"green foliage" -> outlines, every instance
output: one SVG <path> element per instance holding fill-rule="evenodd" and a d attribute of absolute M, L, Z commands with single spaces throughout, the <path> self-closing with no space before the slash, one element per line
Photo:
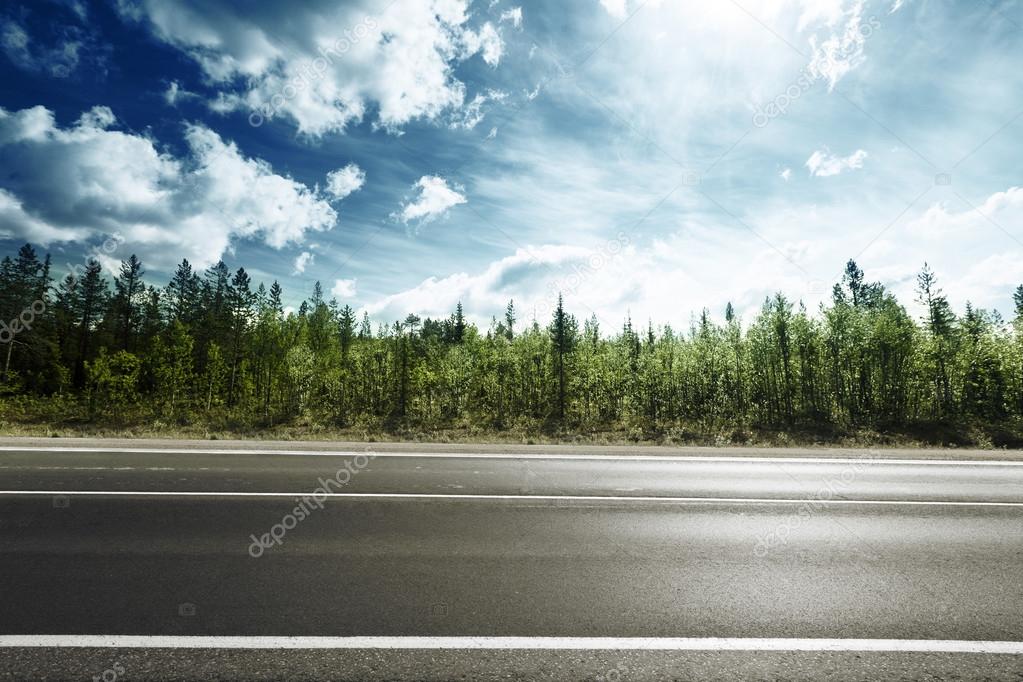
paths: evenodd
<path fill-rule="evenodd" d="M 94 409 L 100 412 L 135 403 L 139 400 L 138 386 L 141 364 L 139 358 L 129 352 L 121 350 L 110 356 L 104 347 L 93 361 L 86 361 L 86 371 L 91 400 Z"/>
<path fill-rule="evenodd" d="M 52 285 L 49 263 L 28 246 L 0 262 L 0 311 L 8 322 L 36 303 L 33 321 L 0 347 L 2 401 L 47 396 L 50 406 L 80 400 L 84 420 L 129 413 L 186 424 L 217 416 L 256 428 L 291 423 L 352 427 L 433 430 L 451 428 L 522 429 L 571 433 L 613 430 L 641 433 L 693 429 L 708 433 L 755 427 L 812 430 L 1005 423 L 1023 418 L 1023 285 L 1014 292 L 1015 316 L 1011 323 L 970 305 L 957 317 L 926 264 L 918 279 L 919 322 L 880 284 L 870 282 L 851 260 L 829 303 L 813 314 L 780 293 L 765 300 L 758 314 L 746 325 L 730 303 L 720 324 L 704 309 L 685 333 L 626 321 L 616 334 L 603 334 L 595 314 L 580 325 L 560 297 L 550 320 L 521 323 L 513 303 L 483 331 L 471 323 L 460 302 L 448 318 L 423 319 L 413 314 L 374 333 L 371 322 L 345 302 L 325 301 L 319 285 L 296 313 L 285 314 L 281 285 L 255 286 L 243 268 L 232 273 L 223 262 L 199 274 L 184 260 L 163 291 L 145 284 L 143 263 L 130 256 L 110 285 L 94 261 Z"/>

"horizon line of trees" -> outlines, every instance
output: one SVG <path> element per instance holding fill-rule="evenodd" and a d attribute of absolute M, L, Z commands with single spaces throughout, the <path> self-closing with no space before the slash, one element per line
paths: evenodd
<path fill-rule="evenodd" d="M 993 423 L 1023 417 L 1023 284 L 1014 291 L 1014 320 L 969 305 L 957 316 L 926 263 L 917 279 L 917 299 L 926 313 L 918 321 L 881 284 L 868 282 L 852 259 L 828 302 L 814 316 L 780 292 L 766 299 L 755 318 L 744 326 L 729 302 L 721 325 L 704 309 L 687 330 L 634 326 L 630 318 L 611 334 L 603 334 L 595 315 L 580 322 L 559 301 L 549 323 L 519 325 L 514 302 L 484 331 L 467 321 L 460 302 L 446 320 L 410 316 L 373 330 L 369 317 L 324 296 L 319 283 L 295 313 L 285 313 L 280 284 L 255 286 L 243 267 L 232 273 L 222 261 L 200 274 L 184 259 L 163 289 L 144 282 L 143 264 L 133 255 L 122 263 L 111 287 L 97 261 L 89 261 L 81 275 L 52 281 L 49 255 L 41 259 L 30 244 L 0 262 L 0 400 L 64 395 L 79 400 L 93 420 L 133 410 L 182 422 L 216 415 L 254 426 L 304 419 L 331 426 L 407 424 L 427 428 L 469 425 L 500 429 L 524 423 L 579 428 L 692 425 L 707 429 L 735 426 L 795 426 L 882 427 L 971 420 Z"/>

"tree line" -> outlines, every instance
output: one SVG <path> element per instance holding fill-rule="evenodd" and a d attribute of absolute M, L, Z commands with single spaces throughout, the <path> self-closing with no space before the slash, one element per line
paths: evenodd
<path fill-rule="evenodd" d="M 0 263 L 0 401 L 61 401 L 81 408 L 82 419 L 100 421 L 130 415 L 186 424 L 205 419 L 255 427 L 301 421 L 335 427 L 376 426 L 592 429 L 632 427 L 662 429 L 680 425 L 710 432 L 733 427 L 884 428 L 918 424 L 1005 423 L 1023 416 L 1023 285 L 1014 291 L 1015 319 L 969 305 L 955 313 L 926 264 L 917 279 L 917 299 L 926 314 L 917 320 L 881 284 L 866 281 L 860 266 L 850 260 L 829 301 L 813 313 L 780 293 L 766 299 L 755 318 L 744 324 L 729 303 L 721 325 L 704 309 L 685 330 L 624 322 L 619 330 L 603 331 L 595 316 L 579 321 L 559 301 L 550 320 L 522 323 L 513 304 L 484 330 L 467 321 L 460 303 L 447 319 L 409 317 L 374 329 L 368 316 L 324 295 L 319 284 L 295 312 L 285 312 L 280 284 L 255 285 L 243 267 L 232 272 L 222 261 L 200 274 L 185 259 L 162 289 L 146 282 L 143 264 L 131 255 L 110 283 L 96 261 L 54 283 L 50 262 L 28 244 Z"/>

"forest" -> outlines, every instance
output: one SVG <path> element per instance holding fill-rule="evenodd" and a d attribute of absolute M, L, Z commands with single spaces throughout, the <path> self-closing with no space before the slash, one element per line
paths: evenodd
<path fill-rule="evenodd" d="M 342 302 L 325 300 L 319 283 L 297 311 L 285 313 L 280 285 L 255 284 L 243 268 L 232 271 L 223 261 L 200 273 L 183 260 L 165 287 L 146 282 L 143 264 L 132 255 L 109 280 L 95 259 L 54 281 L 51 259 L 27 245 L 0 263 L 0 432 L 79 432 L 97 428 L 215 434 L 258 434 L 285 427 L 369 437 L 422 437 L 455 432 L 481 438 L 500 436 L 676 442 L 750 442 L 762 434 L 788 434 L 795 441 L 832 441 L 857 432 L 881 443 L 892 437 L 946 444 L 1016 445 L 1023 409 L 1023 285 L 1016 289 L 1014 320 L 970 305 L 955 312 L 926 264 L 917 277 L 917 300 L 925 314 L 918 320 L 880 284 L 866 281 L 859 266 L 850 260 L 828 303 L 813 312 L 779 292 L 765 300 L 754 320 L 740 320 L 729 303 L 719 323 L 704 309 L 685 330 L 624 320 L 620 329 L 601 329 L 595 317 L 579 320 L 559 302 L 550 320 L 522 320 L 511 300 L 504 315 L 483 330 L 468 322 L 460 303 L 447 319 L 408 318 L 377 325 Z"/>

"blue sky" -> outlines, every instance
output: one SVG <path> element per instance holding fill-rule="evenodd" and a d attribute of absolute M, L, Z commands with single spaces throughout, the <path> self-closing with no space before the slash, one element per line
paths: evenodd
<path fill-rule="evenodd" d="M 266 283 L 278 278 L 293 305 L 311 292 L 313 282 L 377 319 L 448 314 L 458 300 L 482 323 L 514 297 L 523 317 L 546 317 L 559 290 L 573 312 L 616 328 L 625 316 L 683 327 L 703 305 L 718 315 L 729 300 L 748 318 L 767 294 L 779 290 L 816 308 L 850 256 L 910 304 L 916 271 L 928 260 L 953 302 L 1010 310 L 1009 294 L 1023 279 L 1023 193 L 1019 161 L 1023 106 L 1020 3 L 917 0 L 723 0 L 716 2 L 581 0 L 554 3 L 501 0 L 419 0 L 270 2 L 119 0 L 6 2 L 0 15 L 0 241 L 8 254 L 27 239 L 54 253 L 58 275 L 93 251 L 111 265 L 135 252 L 161 286 L 182 256 L 203 268 L 221 258 Z"/>

